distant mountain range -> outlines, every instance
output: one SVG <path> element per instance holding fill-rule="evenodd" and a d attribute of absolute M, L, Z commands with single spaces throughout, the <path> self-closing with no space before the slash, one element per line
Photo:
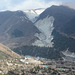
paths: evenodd
<path fill-rule="evenodd" d="M 62 5 L 60 6 L 52 6 L 46 9 L 26 10 L 28 11 L 12 11 L 14 12 L 10 11 L 0 12 L 0 42 L 4 44 L 15 51 L 16 52 L 20 54 L 26 55 L 31 53 L 32 56 L 38 56 L 50 58 L 53 57 L 54 59 L 56 56 L 60 57 L 61 55 L 61 51 L 63 51 L 67 50 L 68 47 L 69 51 L 74 52 L 75 52 L 75 45 L 74 47 L 75 43 L 75 9 L 72 9 L 66 6 L 62 6 Z M 39 51 L 39 48 L 37 47 L 35 47 L 37 46 L 41 47 Z M 52 51 L 53 56 L 52 57 L 51 53 Z M 54 52 L 55 53 L 58 53 L 56 54 L 55 55 L 54 57 Z M 40 50 L 43 50 L 44 50 L 44 55 L 43 52 L 43 51 Z M 45 47 L 45 51 L 44 48 L 45 46 L 46 48 Z M 31 49 L 30 51 L 28 50 Z M 41 56 L 40 54 L 41 52 Z M 51 55 L 51 57 L 49 56 Z M 49 48 L 50 47 L 52 48 Z M 51 52 L 50 51 L 51 49 Z"/>
<path fill-rule="evenodd" d="M 62 5 L 67 6 L 73 9 L 75 9 L 75 4 L 74 3 L 70 4 L 72 3 L 66 3 Z"/>

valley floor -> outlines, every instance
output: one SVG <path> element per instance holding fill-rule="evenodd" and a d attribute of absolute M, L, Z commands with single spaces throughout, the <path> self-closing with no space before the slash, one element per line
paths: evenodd
<path fill-rule="evenodd" d="M 32 57 L 23 57 L 19 59 L 15 58 L 17 59 L 10 59 L 0 60 L 0 75 L 75 75 L 75 62 L 69 62 L 61 60 L 53 60 L 37 57 L 38 58 Z"/>

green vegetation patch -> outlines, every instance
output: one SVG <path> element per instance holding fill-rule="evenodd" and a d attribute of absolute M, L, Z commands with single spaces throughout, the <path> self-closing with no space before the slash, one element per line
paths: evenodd
<path fill-rule="evenodd" d="M 61 53 L 53 48 L 48 47 L 44 47 L 30 46 L 22 46 L 24 47 L 16 48 L 14 50 L 15 52 L 21 55 L 21 54 L 25 56 L 26 55 L 28 55 L 38 57 L 38 56 L 41 57 L 51 59 L 56 59 L 61 57 L 60 54 Z"/>
<path fill-rule="evenodd" d="M 16 28 L 12 34 L 13 36 L 18 37 L 22 37 L 24 35 L 23 32 L 17 29 Z"/>

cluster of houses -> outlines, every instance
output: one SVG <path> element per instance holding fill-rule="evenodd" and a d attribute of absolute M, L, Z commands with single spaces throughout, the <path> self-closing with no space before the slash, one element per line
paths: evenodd
<path fill-rule="evenodd" d="M 68 72 L 73 72 L 75 75 L 75 62 L 71 62 L 60 60 L 56 61 L 58 60 L 52 60 L 38 57 L 37 58 L 35 57 L 23 57 L 19 59 L 10 59 L 0 60 L 0 74 L 7 74 L 8 72 L 9 71 L 17 69 L 20 70 L 26 70 L 24 69 L 29 70 L 35 66 L 38 66 L 39 64 L 40 67 L 49 68 L 49 67 L 54 69 L 61 73 L 61 75 L 63 75 L 63 72 L 65 75 L 66 72 L 70 73 Z"/>

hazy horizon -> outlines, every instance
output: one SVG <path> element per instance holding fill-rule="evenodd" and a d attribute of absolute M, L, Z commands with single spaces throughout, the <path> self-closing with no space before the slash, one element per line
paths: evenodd
<path fill-rule="evenodd" d="M 73 3 L 74 5 L 75 1 L 74 0 L 70 1 L 72 0 L 66 0 L 68 1 L 62 0 L 41 0 L 43 1 L 39 0 L 0 0 L 0 11 L 5 10 L 15 10 L 13 11 L 18 10 L 24 10 L 31 9 L 44 8 L 50 7 L 52 5 L 60 5 L 64 3 L 71 3 L 72 4 Z"/>

